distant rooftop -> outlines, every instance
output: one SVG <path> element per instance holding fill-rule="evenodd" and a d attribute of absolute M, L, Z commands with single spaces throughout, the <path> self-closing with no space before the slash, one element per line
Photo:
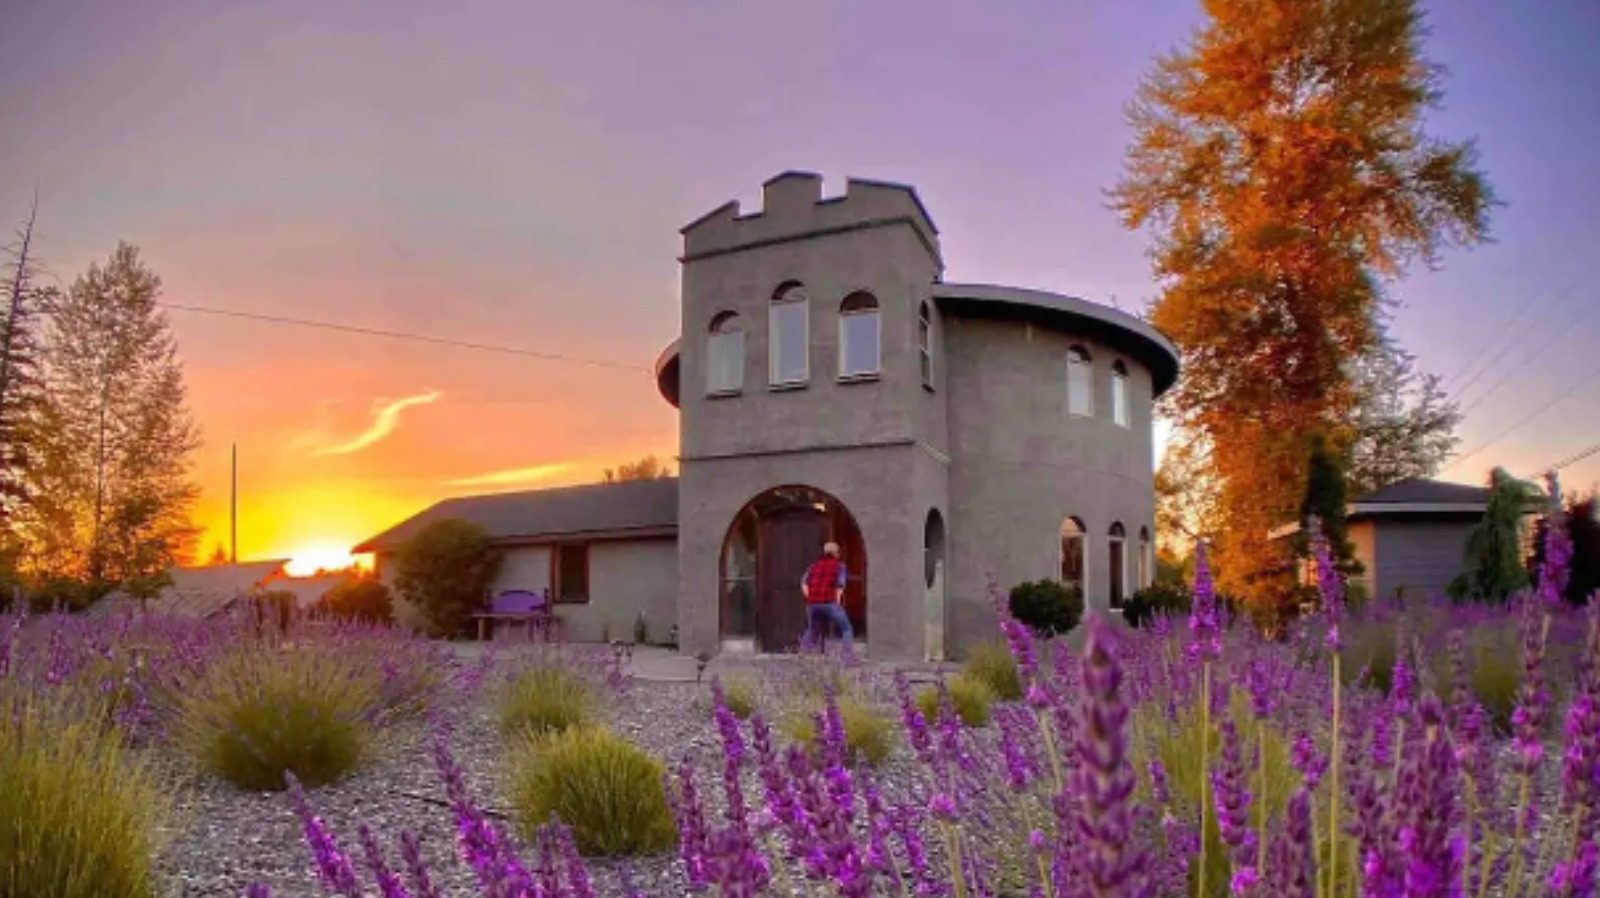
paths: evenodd
<path fill-rule="evenodd" d="M 1355 499 L 1353 505 L 1371 506 L 1418 503 L 1448 505 L 1455 504 L 1485 506 L 1490 493 L 1486 487 L 1420 478 L 1411 478 L 1394 483 Z"/>
<path fill-rule="evenodd" d="M 663 478 L 447 499 L 353 548 L 355 554 L 393 550 L 430 525 L 440 520 L 457 519 L 479 524 L 494 543 L 509 544 L 539 542 L 574 536 L 674 535 L 678 524 L 678 479 Z"/>

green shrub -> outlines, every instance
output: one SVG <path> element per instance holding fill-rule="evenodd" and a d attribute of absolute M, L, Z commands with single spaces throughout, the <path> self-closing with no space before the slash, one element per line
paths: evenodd
<path fill-rule="evenodd" d="M 1144 627 L 1160 615 L 1187 614 L 1193 596 L 1184 584 L 1167 581 L 1158 581 L 1137 591 L 1124 603 L 1122 610 L 1125 622 L 1134 627 Z"/>
<path fill-rule="evenodd" d="M 104 709 L 69 716 L 41 699 L 45 697 L 14 694 L 0 683 L 0 822 L 0 894 L 23 898 L 152 898 L 156 893 L 150 866 L 156 850 L 154 836 L 165 813 L 165 799 L 147 769 L 123 750 L 115 731 L 101 724 Z"/>
<path fill-rule="evenodd" d="M 245 789 L 284 790 L 286 772 L 291 770 L 306 787 L 314 788 L 344 777 L 368 756 L 376 725 L 384 718 L 381 697 L 382 675 L 359 655 L 332 644 L 279 648 L 266 643 L 246 642 L 218 659 L 198 678 L 176 693 L 178 705 L 174 735 L 179 745 L 204 769 Z"/>
<path fill-rule="evenodd" d="M 1084 612 L 1084 602 L 1080 588 L 1051 580 L 1018 583 L 1010 592 L 1009 607 L 1012 615 L 1038 635 L 1046 637 L 1068 633 L 1080 623 Z"/>
<path fill-rule="evenodd" d="M 396 592 L 416 610 L 419 624 L 432 636 L 457 636 L 467 631 L 472 613 L 482 607 L 499 559 L 481 525 L 458 519 L 442 519 L 431 524 L 406 541 L 396 553 Z"/>
<path fill-rule="evenodd" d="M 973 646 L 969 651 L 964 673 L 987 685 L 996 699 L 1004 701 L 1019 701 L 1023 696 L 1020 674 L 1014 658 L 1005 644 L 1000 642 L 985 642 Z"/>
<path fill-rule="evenodd" d="M 746 720 L 754 713 L 756 705 L 754 684 L 744 677 L 732 676 L 720 679 L 724 703 L 731 712 L 739 719 Z"/>
<path fill-rule="evenodd" d="M 952 706 L 963 723 L 970 727 L 982 727 L 988 722 L 990 706 L 994 699 L 994 693 L 986 683 L 968 674 L 961 674 L 949 679 L 946 684 Z M 938 721 L 941 716 L 939 688 L 929 685 L 919 692 L 916 704 L 927 721 Z"/>
<path fill-rule="evenodd" d="M 335 618 L 375 624 L 389 624 L 394 622 L 393 599 L 389 588 L 374 575 L 362 575 L 341 582 L 328 591 L 319 603 L 322 611 Z"/>
<path fill-rule="evenodd" d="M 576 671 L 554 659 L 544 659 L 511 677 L 500 689 L 497 701 L 497 713 L 502 733 L 512 736 L 550 732 L 581 726 L 589 721 L 595 698 L 591 685 Z"/>
<path fill-rule="evenodd" d="M 875 766 L 887 759 L 893 747 L 896 723 L 864 700 L 853 695 L 844 695 L 835 700 L 845 734 L 846 751 L 850 760 L 864 759 L 870 766 Z M 805 703 L 787 718 L 784 732 L 795 742 L 816 747 L 819 740 L 814 717 L 826 707 L 822 701 Z"/>
<path fill-rule="evenodd" d="M 522 836 L 532 842 L 540 826 L 550 821 L 552 814 L 571 829 L 579 851 L 586 856 L 654 853 L 669 849 L 676 844 L 676 826 L 665 797 L 662 764 L 622 738 L 598 727 L 576 727 L 527 738 L 511 759 L 510 798 Z"/>

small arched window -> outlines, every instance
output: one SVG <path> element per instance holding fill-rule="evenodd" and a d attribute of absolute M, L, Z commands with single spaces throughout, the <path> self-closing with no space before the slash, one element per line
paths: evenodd
<path fill-rule="evenodd" d="M 1068 410 L 1070 415 L 1093 416 L 1092 368 L 1090 354 L 1082 346 L 1073 346 L 1068 349 L 1067 361 Z"/>
<path fill-rule="evenodd" d="M 1152 584 L 1152 565 L 1150 531 L 1148 527 L 1140 527 L 1139 536 L 1138 577 L 1136 583 L 1137 588 L 1144 589 Z"/>
<path fill-rule="evenodd" d="M 1060 580 L 1064 585 L 1078 589 L 1082 593 L 1086 583 L 1084 558 L 1085 528 L 1083 522 L 1075 517 L 1069 516 L 1063 520 L 1060 529 Z"/>
<path fill-rule="evenodd" d="M 881 316 L 878 302 L 870 293 L 860 291 L 849 294 L 841 303 L 839 325 L 839 377 L 844 378 L 874 377 L 881 372 Z"/>
<path fill-rule="evenodd" d="M 769 314 L 770 364 L 769 379 L 772 386 L 800 386 L 809 380 L 809 303 L 803 285 L 796 281 L 787 281 L 773 293 Z"/>
<path fill-rule="evenodd" d="M 1113 368 L 1111 400 L 1112 408 L 1112 417 L 1115 424 L 1125 427 L 1129 427 L 1128 402 L 1128 370 L 1123 361 L 1119 360 L 1114 363 Z"/>
<path fill-rule="evenodd" d="M 1124 604 L 1126 585 L 1125 530 L 1121 522 L 1113 522 L 1108 533 L 1109 575 L 1110 586 L 1109 597 L 1109 607 L 1113 610 L 1120 610 Z"/>
<path fill-rule="evenodd" d="M 924 546 L 925 577 L 926 585 L 929 589 L 934 587 L 941 566 L 944 562 L 946 537 L 944 521 L 938 509 L 930 509 L 925 523 Z"/>
<path fill-rule="evenodd" d="M 745 350 L 743 322 L 736 312 L 726 311 L 715 316 L 711 322 L 707 339 L 707 362 L 706 366 L 707 392 L 711 395 L 726 395 L 740 392 L 743 386 L 745 362 Z"/>
<path fill-rule="evenodd" d="M 920 303 L 918 330 L 920 365 L 922 384 L 930 390 L 934 385 L 933 372 L 933 357 L 931 323 L 931 312 L 928 302 Z"/>

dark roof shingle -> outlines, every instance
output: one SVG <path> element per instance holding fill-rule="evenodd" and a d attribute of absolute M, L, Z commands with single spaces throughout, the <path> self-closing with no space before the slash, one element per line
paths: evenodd
<path fill-rule="evenodd" d="M 523 540 L 591 533 L 611 533 L 641 530 L 675 529 L 678 523 L 678 479 L 663 478 L 447 499 L 353 548 L 355 555 L 394 549 L 431 524 L 445 519 L 461 519 L 480 525 L 493 541 Z"/>
<path fill-rule="evenodd" d="M 1371 493 L 1356 498 L 1353 503 L 1364 505 L 1411 503 L 1478 505 L 1488 502 L 1489 491 L 1483 487 L 1419 478 L 1413 478 L 1396 482 Z"/>

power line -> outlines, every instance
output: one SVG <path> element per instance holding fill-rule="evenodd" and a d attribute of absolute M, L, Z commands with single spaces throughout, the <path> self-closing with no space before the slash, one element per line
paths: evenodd
<path fill-rule="evenodd" d="M 1474 351 L 1468 355 L 1466 362 L 1442 382 L 1448 389 L 1453 382 L 1458 381 L 1474 369 L 1483 356 L 1495 343 L 1498 336 L 1513 326 L 1540 300 L 1547 298 L 1549 294 L 1539 294 L 1529 292 L 1518 306 L 1511 317 Z"/>
<path fill-rule="evenodd" d="M 1488 441 L 1480 444 L 1471 451 L 1457 457 L 1448 467 L 1454 467 L 1499 441 L 1564 400 L 1600 376 L 1600 368 L 1588 376 L 1575 381 L 1568 388 L 1511 425 L 1501 431 Z"/>
<path fill-rule="evenodd" d="M 293 326 L 424 343 L 434 345 L 511 355 L 637 372 L 652 372 L 650 367 L 501 345 L 472 342 L 409 332 L 396 331 L 258 313 L 164 302 L 162 306 L 171 310 L 267 323 Z"/>
<path fill-rule="evenodd" d="M 1479 406 L 1532 361 L 1537 358 L 1561 338 L 1569 335 L 1575 322 L 1559 325 L 1538 348 L 1523 354 L 1520 362 L 1491 383 L 1488 388 L 1462 410 L 1462 415 L 1466 415 Z M 1587 310 L 1592 312 L 1595 306 L 1591 304 Z M 1569 288 L 1568 295 L 1572 292 Z"/>
<path fill-rule="evenodd" d="M 1535 317 L 1517 336 L 1503 342 L 1498 352 L 1482 367 L 1457 386 L 1457 392 L 1463 394 L 1481 377 L 1492 369 L 1517 345 L 1538 327 L 1541 322 L 1541 318 Z M 1577 287 L 1574 283 L 1561 292 L 1555 302 L 1558 306 Z"/>
<path fill-rule="evenodd" d="M 1548 471 L 1559 471 L 1576 463 L 1600 453 L 1600 443 L 1596 443 L 1559 461 L 1540 469 L 1539 474 Z"/>

